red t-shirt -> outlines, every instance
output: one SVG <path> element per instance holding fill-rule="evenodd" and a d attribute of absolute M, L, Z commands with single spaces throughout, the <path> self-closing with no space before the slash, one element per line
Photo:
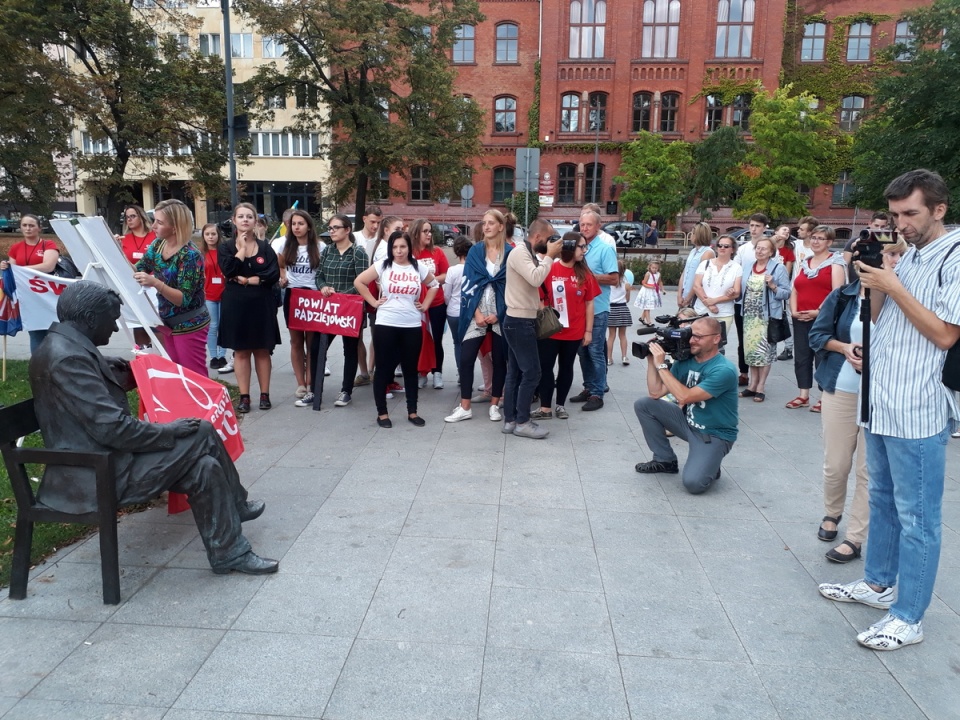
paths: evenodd
<path fill-rule="evenodd" d="M 225 288 L 225 278 L 220 268 L 218 258 L 218 253 L 217 249 L 207 249 L 204 253 L 204 282 L 205 300 L 213 302 L 219 302 Z"/>
<path fill-rule="evenodd" d="M 801 271 L 794 282 L 794 286 L 797 296 L 797 311 L 818 310 L 827 296 L 832 290 L 832 263 L 820 268 L 816 276 L 808 278 L 805 272 Z M 810 257 L 802 262 L 805 267 L 810 267 Z"/>
<path fill-rule="evenodd" d="M 545 282 L 546 290 L 545 301 L 559 312 L 564 329 L 552 336 L 552 339 L 582 341 L 586 328 L 586 302 L 595 298 L 602 293 L 593 273 L 589 273 L 583 286 L 578 285 L 574 268 L 568 268 L 555 261 Z"/>
<path fill-rule="evenodd" d="M 788 247 L 785 245 L 778 249 L 778 253 L 784 263 L 795 262 L 796 258 L 795 254 L 792 248 Z"/>
<path fill-rule="evenodd" d="M 11 246 L 9 252 L 9 259 L 13 261 L 17 266 L 24 267 L 38 265 L 43 262 L 44 253 L 49 250 L 59 250 L 55 242 L 51 240 L 45 240 L 41 239 L 36 245 L 30 245 L 25 241 L 19 241 Z"/>
<path fill-rule="evenodd" d="M 124 254 L 130 263 L 134 265 L 142 259 L 150 245 L 156 237 L 155 233 L 151 230 L 145 236 L 138 238 L 133 233 L 129 233 L 124 236 L 121 241 L 121 248 Z"/>
<path fill-rule="evenodd" d="M 418 253 L 415 258 L 419 265 L 423 265 L 431 273 L 435 276 L 440 275 L 445 275 L 449 268 L 449 263 L 444 252 L 438 248 L 431 250 L 423 250 Z M 441 283 L 430 307 L 436 307 L 445 303 L 442 285 Z"/>

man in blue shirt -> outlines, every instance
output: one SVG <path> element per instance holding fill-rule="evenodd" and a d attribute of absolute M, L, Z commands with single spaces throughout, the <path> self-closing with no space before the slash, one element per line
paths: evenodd
<path fill-rule="evenodd" d="M 607 389 L 606 340 L 611 287 L 619 283 L 617 256 L 615 249 L 597 237 L 600 230 L 600 216 L 594 211 L 584 211 L 580 218 L 580 232 L 587 244 L 585 260 L 601 288 L 601 294 L 594 299 L 594 318 L 591 343 L 580 348 L 579 355 L 585 390 L 570 398 L 570 402 L 583 402 L 583 411 L 594 411 L 603 407 L 603 396 Z"/>
<path fill-rule="evenodd" d="M 667 366 L 665 350 L 655 342 L 649 343 L 650 353 L 647 358 L 647 384 L 649 396 L 636 401 L 634 407 L 647 444 L 653 455 L 653 461 L 639 463 L 634 467 L 638 473 L 679 473 L 678 460 L 664 431 L 669 431 L 689 444 L 688 458 L 683 470 L 682 481 L 686 490 L 692 494 L 704 493 L 719 477 L 722 459 L 730 452 L 737 437 L 738 425 L 737 367 L 718 352 L 722 337 L 720 322 L 712 318 L 701 318 L 693 323 L 690 344 L 692 357 Z M 669 392 L 676 398 L 677 404 L 660 400 Z"/>

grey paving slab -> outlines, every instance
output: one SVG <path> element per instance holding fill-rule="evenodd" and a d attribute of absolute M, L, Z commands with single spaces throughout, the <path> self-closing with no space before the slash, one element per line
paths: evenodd
<path fill-rule="evenodd" d="M 602 592 L 603 588 L 595 550 L 590 547 L 568 546 L 525 546 L 506 544 L 497 547 L 494 575 L 494 584 L 499 586 L 589 592 Z"/>
<path fill-rule="evenodd" d="M 279 716 L 273 715 L 242 713 L 228 713 L 213 711 L 200 711 L 171 709 L 163 716 L 164 720 L 274 720 Z"/>
<path fill-rule="evenodd" d="M 754 720 L 781 720 L 755 668 L 747 662 L 712 662 L 655 657 L 623 657 L 621 661 L 624 685 L 632 717 L 668 720 L 747 718 Z"/>
<path fill-rule="evenodd" d="M 626 720 L 629 716 L 619 663 L 614 655 L 535 651 L 495 647 L 488 647 L 484 660 L 483 685 L 480 695 L 479 720 L 572 720 Z"/>
<path fill-rule="evenodd" d="M 458 472 L 448 467 L 439 475 L 431 468 L 420 484 L 418 499 L 434 502 L 450 502 L 473 503 L 497 505 L 500 497 L 502 480 L 501 474 L 492 474 L 489 467 L 480 466 L 487 474 L 475 473 L 472 469 Z"/>
<path fill-rule="evenodd" d="M 358 639 L 350 653 L 323 717 L 329 720 L 353 720 L 357 718 L 376 718 L 380 720 L 429 720 L 433 719 L 456 720 L 476 717 L 483 662 L 483 649 L 478 647 Z"/>
<path fill-rule="evenodd" d="M 496 540 L 499 508 L 495 505 L 489 504 L 449 502 L 435 502 L 428 498 L 426 493 L 422 493 L 413 504 L 402 531 L 402 535 L 442 538 L 453 538 L 483 540 Z"/>
<path fill-rule="evenodd" d="M 531 473 L 520 474 L 513 471 L 503 483 L 500 500 L 503 505 L 549 508 L 585 509 L 584 493 L 580 481 L 561 481 L 552 476 L 542 479 Z"/>
<path fill-rule="evenodd" d="M 396 536 L 363 531 L 351 533 L 310 530 L 304 532 L 284 556 L 279 570 L 280 574 L 325 575 L 379 579 L 397 541 Z"/>
<path fill-rule="evenodd" d="M 97 629 L 97 624 L 87 622 L 22 618 L 0 618 L 0 645 L 5 651 L 0 655 L 0 695 L 8 697 L 19 697 L 27 694 Z"/>
<path fill-rule="evenodd" d="M 16 697 L 8 697 L 0 696 L 0 717 L 2 717 L 7 711 L 18 703 L 20 699 Z"/>
<path fill-rule="evenodd" d="M 638 480 L 631 482 L 600 482 L 582 483 L 582 490 L 587 508 L 590 512 L 601 511 L 633 512 L 658 515 L 672 513 L 672 507 L 659 483 L 645 482 L 638 476 Z"/>
<path fill-rule="evenodd" d="M 94 703 L 129 704 L 151 707 L 170 707 L 221 639 L 222 631 L 200 629 L 111 624 L 102 626 L 93 633 L 40 682 L 31 692 L 30 698 Z"/>
<path fill-rule="evenodd" d="M 364 531 L 397 534 L 403 526 L 412 503 L 412 498 L 396 499 L 381 499 L 373 500 L 366 498 L 339 497 L 327 499 L 309 526 L 310 530 L 349 533 Z"/>
<path fill-rule="evenodd" d="M 229 631 L 176 700 L 175 709 L 206 710 L 286 716 L 320 717 L 347 656 L 352 639 L 309 635 Z"/>
<path fill-rule="evenodd" d="M 198 536 L 195 525 L 177 524 L 155 524 L 146 532 L 128 531 L 128 527 L 121 523 L 118 532 L 119 560 L 121 566 L 147 566 L 156 567 L 164 565 L 168 562 L 192 540 Z M 70 563 L 100 563 L 99 536 L 97 535 L 83 542 L 70 556 Z"/>
<path fill-rule="evenodd" d="M 165 716 L 166 708 L 152 708 L 134 705 L 98 704 L 73 701 L 36 700 L 25 698 L 6 714 L 2 716 L 5 720 L 33 720 L 40 717 L 46 720 L 159 720 Z"/>
<path fill-rule="evenodd" d="M 508 506 L 501 506 L 498 542 L 504 544 L 539 545 L 543 546 L 574 545 L 585 547 L 593 547 L 591 532 L 586 510 Z"/>
<path fill-rule="evenodd" d="M 691 546 L 678 519 L 669 515 L 657 515 L 602 511 L 591 511 L 589 515 L 591 527 L 597 547 L 629 548 L 631 552 L 660 552 L 666 549 L 673 550 L 690 550 Z"/>
<path fill-rule="evenodd" d="M 274 465 L 253 482 L 246 485 L 252 497 L 268 497 L 272 499 L 284 496 L 299 498 L 305 496 L 327 497 L 350 467 L 346 460 L 338 464 L 319 467 L 297 467 Z"/>
<path fill-rule="evenodd" d="M 440 538 L 430 538 L 401 536 L 398 540 L 383 575 L 384 579 L 409 579 L 427 583 L 459 583 L 488 588 L 492 580 L 494 560 L 494 543 L 489 541 Z"/>

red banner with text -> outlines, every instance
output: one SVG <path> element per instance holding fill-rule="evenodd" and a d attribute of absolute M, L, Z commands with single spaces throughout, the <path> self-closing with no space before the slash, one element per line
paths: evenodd
<path fill-rule="evenodd" d="M 358 295 L 335 293 L 325 298 L 320 291 L 298 288 L 293 288 L 291 292 L 289 329 L 309 332 L 319 332 L 354 337 L 359 337 L 363 312 L 363 299 Z"/>

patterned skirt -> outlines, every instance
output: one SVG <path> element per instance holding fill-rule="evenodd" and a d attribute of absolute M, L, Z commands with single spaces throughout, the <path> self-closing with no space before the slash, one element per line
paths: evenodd
<path fill-rule="evenodd" d="M 629 327 L 633 325 L 633 320 L 631 312 L 626 303 L 611 303 L 608 321 L 608 328 L 621 327 Z"/>

